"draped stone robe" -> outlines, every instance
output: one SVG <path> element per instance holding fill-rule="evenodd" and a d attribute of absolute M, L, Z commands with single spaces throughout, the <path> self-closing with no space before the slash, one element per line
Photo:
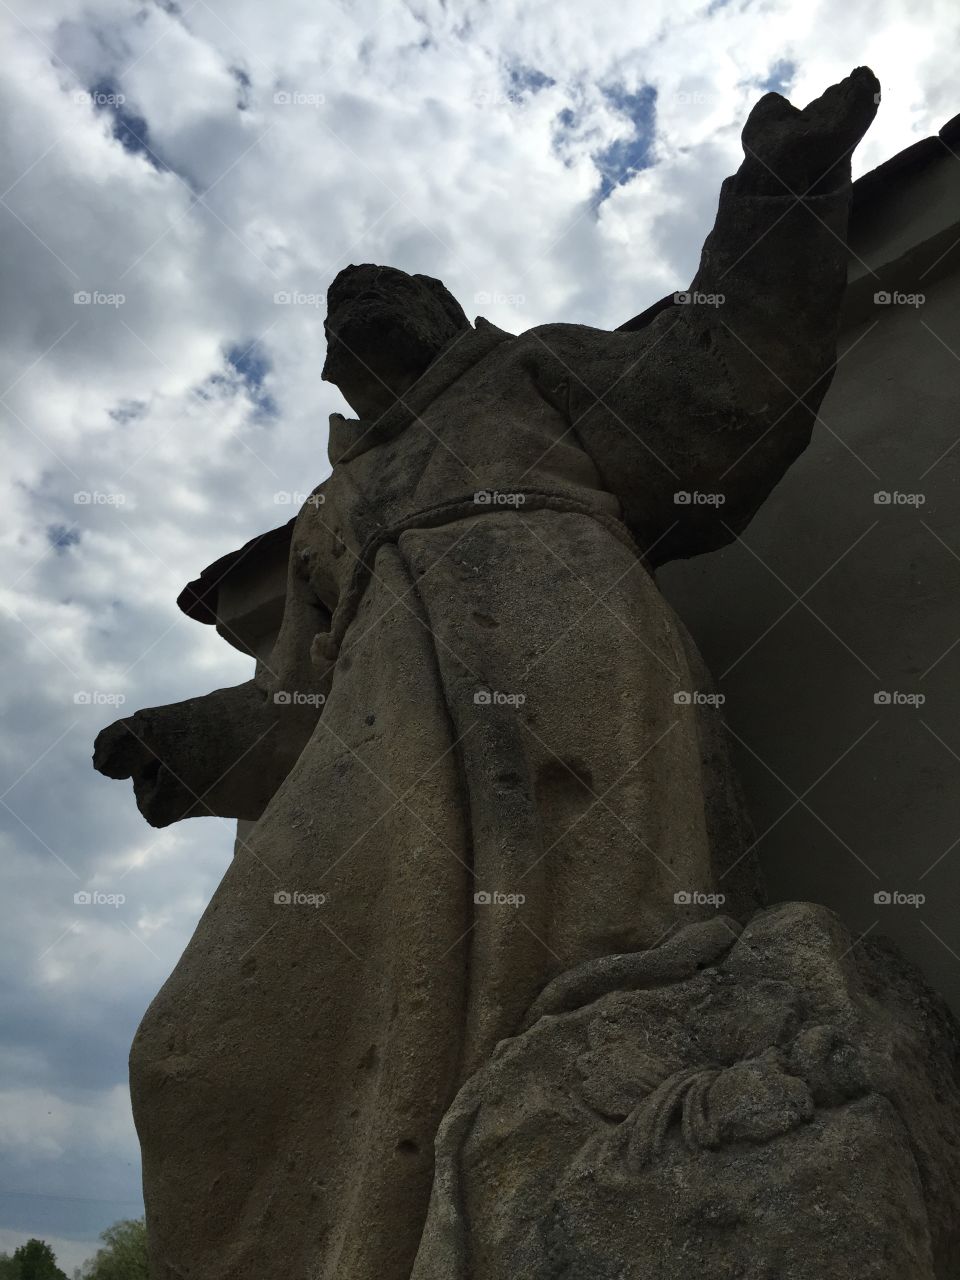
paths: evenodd
<path fill-rule="evenodd" d="M 210 750 L 244 762 L 255 790 L 258 746 L 285 699 L 324 701 L 311 737 L 229 868 L 178 965 L 147 1013 L 133 1047 L 131 1070 L 156 1280 L 294 1277 L 315 1280 L 403 1280 L 413 1269 L 431 1188 L 434 1134 L 453 1095 L 558 973 L 593 957 L 657 946 L 675 924 L 713 914 L 703 896 L 724 894 L 727 914 L 743 918 L 758 904 L 749 844 L 706 674 L 652 576 L 658 562 L 720 546 L 741 530 L 806 442 L 832 366 L 844 273 L 848 187 L 804 201 L 740 194 L 728 179 L 693 289 L 725 300 L 673 305 L 635 333 L 551 324 L 514 337 L 482 321 L 455 341 L 378 424 L 331 419 L 331 473 L 295 522 L 284 625 L 271 661 L 246 691 L 247 727 Z"/>

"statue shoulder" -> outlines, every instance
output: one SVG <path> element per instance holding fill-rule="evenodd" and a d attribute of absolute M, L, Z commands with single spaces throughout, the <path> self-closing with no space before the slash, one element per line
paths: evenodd
<path fill-rule="evenodd" d="M 518 352 L 524 360 L 542 371 L 561 367 L 578 376 L 585 376 L 588 370 L 622 351 L 624 335 L 586 325 L 569 323 L 550 323 L 531 328 L 517 338 Z"/>

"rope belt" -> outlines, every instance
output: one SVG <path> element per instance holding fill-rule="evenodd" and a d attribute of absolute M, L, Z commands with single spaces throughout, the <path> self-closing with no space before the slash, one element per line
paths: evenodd
<path fill-rule="evenodd" d="M 355 617 L 374 570 L 375 557 L 380 547 L 397 542 L 401 534 L 409 530 L 436 527 L 459 520 L 494 512 L 503 514 L 505 505 L 480 503 L 472 493 L 443 501 L 410 514 L 397 523 L 378 530 L 366 540 L 354 566 L 348 586 L 337 602 L 332 618 L 330 631 L 317 633 L 313 641 L 312 656 L 332 662 L 336 660 L 347 630 Z M 598 509 L 588 501 L 563 492 L 544 489 L 519 489 L 510 491 L 510 496 L 523 501 L 509 504 L 515 510 L 548 510 L 587 515 L 596 520 L 633 553 L 649 572 L 649 567 L 633 536 L 622 520 Z"/>

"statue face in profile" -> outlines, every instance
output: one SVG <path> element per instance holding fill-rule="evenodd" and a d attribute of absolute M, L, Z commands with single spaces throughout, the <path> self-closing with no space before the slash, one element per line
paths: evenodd
<path fill-rule="evenodd" d="M 328 312 L 325 323 L 328 347 L 321 378 L 335 384 L 362 421 L 376 420 L 412 385 L 432 362 L 458 335 L 471 327 L 461 307 L 439 280 L 385 266 L 366 264 L 347 267 L 338 274 L 328 291 Z"/>

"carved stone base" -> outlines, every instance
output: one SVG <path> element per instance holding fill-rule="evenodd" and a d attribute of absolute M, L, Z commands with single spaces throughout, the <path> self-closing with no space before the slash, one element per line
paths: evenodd
<path fill-rule="evenodd" d="M 592 962 L 560 977 L 539 997 L 521 1034 L 499 1044 L 490 1062 L 461 1089 L 438 1134 L 435 1186 L 413 1280 L 823 1280 L 943 1280 L 960 1275 L 960 1031 L 943 1003 L 888 944 L 854 940 L 830 911 L 815 905 L 791 902 L 760 913 L 743 929 L 725 917 L 688 927 L 654 950 Z"/>

